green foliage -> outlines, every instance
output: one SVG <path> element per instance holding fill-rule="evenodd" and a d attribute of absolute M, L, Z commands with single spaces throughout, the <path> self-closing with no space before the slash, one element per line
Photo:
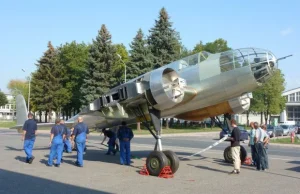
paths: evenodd
<path fill-rule="evenodd" d="M 14 96 L 19 95 L 17 94 L 21 94 L 23 95 L 26 102 L 28 101 L 29 87 L 29 78 L 28 81 L 20 80 L 16 79 L 12 79 L 8 84 L 7 88 L 9 89 L 11 94 Z"/>
<path fill-rule="evenodd" d="M 118 44 L 114 45 L 116 49 L 116 53 L 118 57 L 118 59 L 114 65 L 112 69 L 113 77 L 117 78 L 116 79 L 116 84 L 119 84 L 124 82 L 125 78 L 125 66 L 129 59 L 128 53 L 125 46 L 122 44 Z"/>
<path fill-rule="evenodd" d="M 147 45 L 147 41 L 144 37 L 144 35 L 141 29 L 139 29 L 136 36 L 134 38 L 130 45 L 131 50 L 129 51 L 130 53 L 130 60 L 127 65 L 127 77 L 128 79 L 132 79 L 144 74 L 152 70 L 153 68 L 153 56 L 148 46 Z"/>
<path fill-rule="evenodd" d="M 76 41 L 72 41 L 71 43 L 67 43 L 62 45 L 57 49 L 59 50 L 58 59 L 59 65 L 61 69 L 62 74 L 62 78 L 61 83 L 63 87 L 58 93 L 62 96 L 64 96 L 64 100 L 62 104 L 64 104 L 63 108 L 65 112 L 70 112 L 70 110 L 74 110 L 78 113 L 81 107 L 81 103 L 80 99 L 82 99 L 83 95 L 80 89 L 82 85 L 83 81 L 83 76 L 85 72 L 87 64 L 89 46 L 84 43 L 76 43 Z"/>
<path fill-rule="evenodd" d="M 85 76 L 84 82 L 81 88 L 84 97 L 82 100 L 83 105 L 86 105 L 91 102 L 97 98 L 101 95 L 108 91 L 111 86 L 115 85 L 117 81 L 115 77 L 110 75 L 113 75 L 112 68 L 118 60 L 118 57 L 116 51 L 116 47 L 112 45 L 111 36 L 105 25 L 103 24 L 100 29 L 96 38 L 91 46 L 89 50 L 89 56 L 87 62 L 87 70 Z"/>
<path fill-rule="evenodd" d="M 35 110 L 41 111 L 45 110 L 49 112 L 53 111 L 58 112 L 62 106 L 66 103 L 65 97 L 66 91 L 62 86 L 61 82 L 62 78 L 62 72 L 60 68 L 57 56 L 57 52 L 52 45 L 50 41 L 48 43 L 48 49 L 40 59 L 37 64 L 38 70 L 33 74 L 32 79 L 32 101 L 34 105 Z M 49 114 L 49 119 L 51 119 L 51 114 Z"/>
<path fill-rule="evenodd" d="M 6 95 L 2 92 L 0 90 L 0 106 L 3 106 L 9 103 L 8 102 Z"/>
<path fill-rule="evenodd" d="M 193 50 L 193 53 L 197 53 L 199 52 L 206 51 L 212 53 L 217 53 L 226 51 L 231 49 L 232 48 L 228 47 L 227 42 L 226 40 L 220 38 L 218 39 L 217 39 L 213 42 L 209 42 L 204 45 L 202 41 L 201 41 L 197 44 L 196 45 Z"/>
<path fill-rule="evenodd" d="M 285 97 L 281 96 L 282 92 L 285 90 L 284 83 L 285 80 L 283 75 L 280 70 L 276 70 L 271 78 L 264 84 L 256 90 L 253 93 L 253 99 L 251 99 L 251 102 L 250 111 L 259 113 L 263 112 L 265 116 L 265 121 L 267 124 L 267 118 L 268 118 L 270 114 L 278 114 L 282 112 L 284 110 L 286 101 Z"/>
<path fill-rule="evenodd" d="M 155 24 L 154 27 L 149 30 L 150 34 L 148 38 L 148 43 L 150 47 L 150 49 L 155 58 L 154 57 L 155 68 L 165 65 L 179 58 L 180 54 L 180 50 L 181 46 L 179 40 L 180 40 L 179 33 L 172 29 L 172 23 L 168 20 L 170 19 L 168 14 L 165 9 L 166 8 L 162 8 L 160 11 L 158 20 L 155 20 Z"/>

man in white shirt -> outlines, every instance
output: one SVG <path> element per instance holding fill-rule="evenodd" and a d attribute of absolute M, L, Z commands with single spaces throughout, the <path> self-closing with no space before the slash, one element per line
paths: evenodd
<path fill-rule="evenodd" d="M 256 130 L 255 145 L 257 152 L 257 170 L 261 170 L 265 171 L 265 157 L 263 148 L 264 150 L 264 145 L 268 139 L 267 136 L 266 132 L 260 128 L 257 122 L 254 123 L 254 127 Z"/>

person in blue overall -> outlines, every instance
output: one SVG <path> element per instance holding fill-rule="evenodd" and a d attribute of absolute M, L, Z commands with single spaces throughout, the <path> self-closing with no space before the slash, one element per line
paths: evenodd
<path fill-rule="evenodd" d="M 108 145 L 108 150 L 106 154 L 106 155 L 110 155 L 111 153 L 111 152 L 115 155 L 117 151 L 116 149 L 115 151 L 116 141 L 116 135 L 113 131 L 109 130 L 107 130 L 104 128 L 103 130 L 102 128 L 102 133 L 103 133 L 105 137 L 102 142 L 101 144 L 105 145 L 103 143 L 107 136 L 109 138 Z"/>
<path fill-rule="evenodd" d="M 24 149 L 26 156 L 26 163 L 27 163 L 31 164 L 33 161 L 35 157 L 32 155 L 32 151 L 35 141 L 36 137 L 37 125 L 36 121 L 33 119 L 33 115 L 32 113 L 28 113 L 28 120 L 26 120 L 24 124 L 22 129 L 23 129 L 22 141 L 24 141 Z"/>
<path fill-rule="evenodd" d="M 50 166 L 52 166 L 54 157 L 57 156 L 56 162 L 55 166 L 58 167 L 60 166 L 62 154 L 63 144 L 63 140 L 65 135 L 64 132 L 63 126 L 60 125 L 60 119 L 56 119 L 55 124 L 52 128 L 51 130 L 50 141 L 50 145 L 51 145 L 49 157 L 47 165 Z"/>
<path fill-rule="evenodd" d="M 131 160 L 130 155 L 130 142 L 131 140 L 134 136 L 132 131 L 133 130 L 126 126 L 126 122 L 124 120 L 118 131 L 118 135 L 117 135 L 120 142 L 120 164 L 123 165 L 130 165 Z"/>
<path fill-rule="evenodd" d="M 77 160 L 75 163 L 75 165 L 79 167 L 83 167 L 83 154 L 86 142 L 87 136 L 88 133 L 89 135 L 89 130 L 87 125 L 83 122 L 83 119 L 80 115 L 78 118 L 78 123 L 74 128 L 72 135 L 72 137 L 73 141 L 75 136 L 75 141 L 77 149 Z"/>
<path fill-rule="evenodd" d="M 71 129 L 70 129 L 65 125 L 65 121 L 63 119 L 62 121 L 61 119 L 60 124 L 63 126 L 65 135 L 65 139 L 63 141 L 64 145 L 63 149 L 64 147 L 63 151 L 68 152 L 66 153 L 71 153 L 72 151 L 72 147 L 70 139 L 71 135 Z"/>

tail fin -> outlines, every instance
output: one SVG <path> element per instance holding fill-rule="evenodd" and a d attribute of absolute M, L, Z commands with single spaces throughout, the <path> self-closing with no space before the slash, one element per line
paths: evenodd
<path fill-rule="evenodd" d="M 25 100 L 23 96 L 20 94 L 19 93 L 16 97 L 16 115 L 17 125 L 23 125 L 24 123 L 27 119 L 27 115 L 28 113 Z"/>

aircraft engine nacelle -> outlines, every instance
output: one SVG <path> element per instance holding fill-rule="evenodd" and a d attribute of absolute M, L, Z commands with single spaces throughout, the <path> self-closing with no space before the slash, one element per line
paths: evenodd
<path fill-rule="evenodd" d="M 171 68 L 160 68 L 150 73 L 149 88 L 146 92 L 145 94 L 148 101 L 153 107 L 159 110 L 163 110 L 169 108 L 170 108 L 179 103 L 183 100 L 184 94 L 184 87 L 186 86 L 186 82 L 184 79 L 180 78 L 177 72 Z"/>

